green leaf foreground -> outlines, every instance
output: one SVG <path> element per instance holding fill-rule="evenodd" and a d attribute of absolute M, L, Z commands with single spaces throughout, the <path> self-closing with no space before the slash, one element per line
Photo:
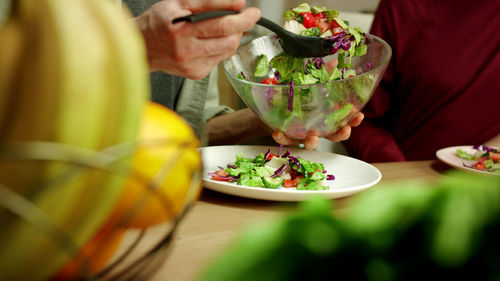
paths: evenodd
<path fill-rule="evenodd" d="M 340 219 L 332 214 L 332 201 L 317 197 L 300 204 L 298 210 L 281 218 L 251 226 L 243 232 L 238 241 L 203 272 L 200 281 L 232 280 L 244 281 L 249 280 L 279 281 L 298 280 L 406 280 L 500 280 L 500 244 L 499 240 L 500 226 L 500 178 L 453 171 L 445 176 L 440 182 L 433 184 L 412 181 L 382 186 L 367 191 L 352 198 L 348 209 Z"/>

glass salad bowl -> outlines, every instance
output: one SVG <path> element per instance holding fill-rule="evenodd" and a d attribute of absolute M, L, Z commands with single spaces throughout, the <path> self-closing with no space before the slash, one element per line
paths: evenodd
<path fill-rule="evenodd" d="M 267 125 L 275 131 L 281 131 L 288 137 L 294 139 L 304 139 L 310 130 L 322 137 L 333 134 L 348 123 L 369 101 L 379 83 L 391 57 L 392 51 L 389 45 L 381 39 L 375 36 L 366 34 L 367 53 L 359 57 L 352 57 L 350 69 L 356 71 L 356 76 L 348 78 L 323 83 L 302 85 L 273 85 L 260 83 L 263 77 L 255 77 L 254 72 L 261 57 L 264 53 L 270 60 L 283 51 L 277 36 L 272 33 L 255 39 L 239 47 L 236 54 L 221 63 L 225 73 L 234 89 L 248 107 Z M 337 54 L 323 58 L 326 62 L 337 59 Z"/>

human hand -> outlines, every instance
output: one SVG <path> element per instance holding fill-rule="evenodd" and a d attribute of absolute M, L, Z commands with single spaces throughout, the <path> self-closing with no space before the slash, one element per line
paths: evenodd
<path fill-rule="evenodd" d="M 157 3 L 144 13 L 135 19 L 145 40 L 150 71 L 163 71 L 170 74 L 181 76 L 194 80 L 202 79 L 221 61 L 233 55 L 238 47 L 243 32 L 252 28 L 261 16 L 260 10 L 254 7 L 247 8 L 238 14 L 215 18 L 193 23 L 184 22 L 172 23 L 174 19 L 196 13 L 215 10 L 228 10 L 241 11 L 245 5 L 245 0 L 213 0 L 209 1 L 201 0 L 164 0 Z"/>
<path fill-rule="evenodd" d="M 312 130 L 307 132 L 306 139 L 300 141 L 291 139 L 287 137 L 281 132 L 273 132 L 272 136 L 275 141 L 280 144 L 287 145 L 296 145 L 302 143 L 304 144 L 305 149 L 312 150 L 318 147 L 319 143 L 319 137 L 317 131 Z M 364 118 L 364 113 L 358 112 L 351 120 L 348 125 L 339 130 L 335 133 L 331 135 L 324 137 L 333 142 L 338 142 L 346 140 L 350 137 L 352 127 L 359 126 Z"/>

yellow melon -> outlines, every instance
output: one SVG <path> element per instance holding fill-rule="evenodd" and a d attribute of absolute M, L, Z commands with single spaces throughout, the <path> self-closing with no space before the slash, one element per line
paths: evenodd
<path fill-rule="evenodd" d="M 112 215 L 111 221 L 117 221 L 119 226 L 137 228 L 144 228 L 164 222 L 170 221 L 180 216 L 187 205 L 197 199 L 201 185 L 201 156 L 198 150 L 199 142 L 192 129 L 185 120 L 176 113 L 161 105 L 151 102 L 145 106 L 139 131 L 138 144 L 132 160 L 132 172 L 127 181 Z"/>

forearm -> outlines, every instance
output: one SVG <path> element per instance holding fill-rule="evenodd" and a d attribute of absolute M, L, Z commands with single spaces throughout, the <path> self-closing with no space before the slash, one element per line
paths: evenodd
<path fill-rule="evenodd" d="M 236 144 L 240 143 L 253 137 L 257 137 L 261 136 L 270 135 L 271 132 L 267 126 L 261 121 L 257 117 L 250 109 L 246 108 L 231 113 L 217 116 L 208 121 L 206 125 L 206 131 L 208 135 L 208 144 L 211 145 Z"/>

